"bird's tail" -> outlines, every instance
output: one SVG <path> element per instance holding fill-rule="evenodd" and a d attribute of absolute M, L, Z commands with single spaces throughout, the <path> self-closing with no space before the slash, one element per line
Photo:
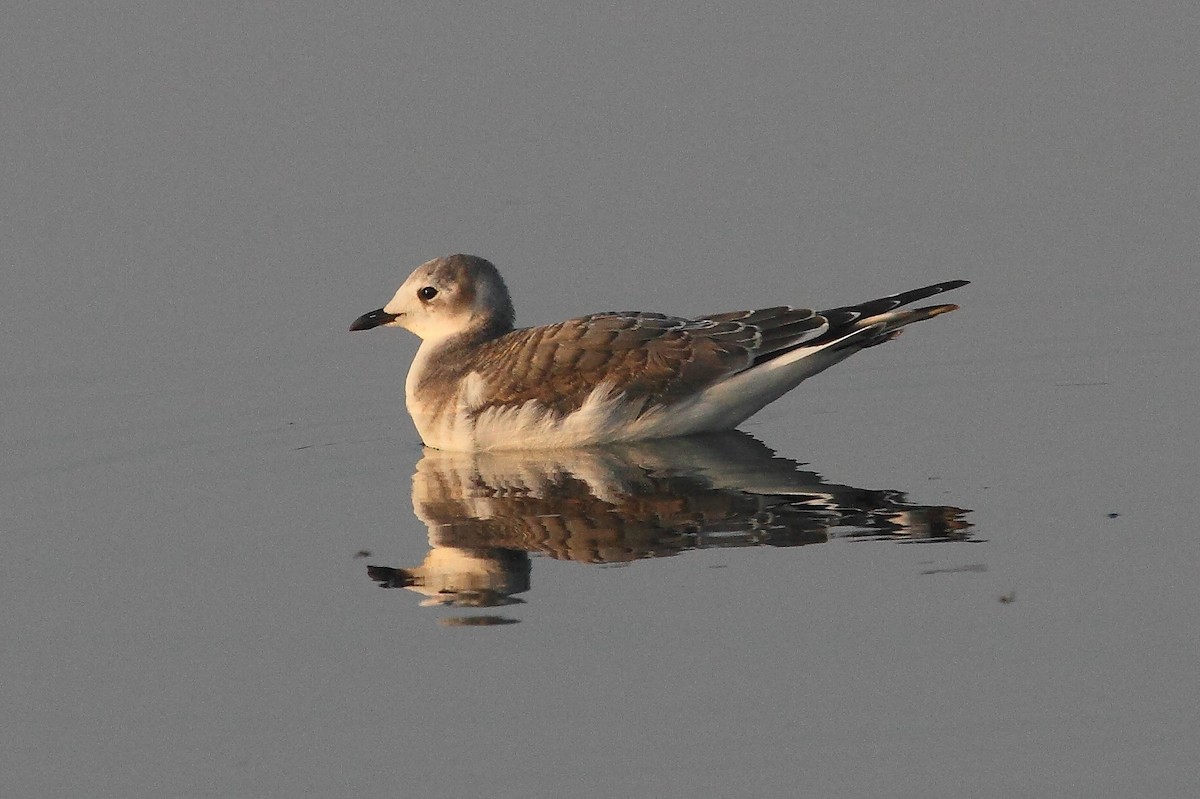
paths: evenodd
<path fill-rule="evenodd" d="M 967 280 L 953 280 L 903 292 L 858 304 L 820 312 L 829 322 L 829 330 L 821 337 L 829 343 L 841 339 L 835 346 L 835 350 L 845 346 L 861 348 L 877 345 L 896 338 L 905 326 L 956 310 L 959 306 L 952 304 L 942 304 L 910 309 L 896 310 L 903 306 L 969 284 Z"/>

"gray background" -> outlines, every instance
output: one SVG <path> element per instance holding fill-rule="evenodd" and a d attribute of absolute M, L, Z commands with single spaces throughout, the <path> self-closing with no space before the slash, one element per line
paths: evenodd
<path fill-rule="evenodd" d="M 1194 796 L 1198 719 L 1195 492 L 1200 151 L 1200 21 L 1195 3 L 786 3 L 611 5 L 579 9 L 529 3 L 387 4 L 11 3 L 0 15 L 0 150 L 3 535 L 0 784 L 3 796 L 236 797 L 387 795 L 465 796 Z M 745 429 L 839 483 L 906 490 L 916 501 L 973 507 L 981 545 L 837 543 L 799 549 L 695 553 L 614 570 L 539 559 L 516 626 L 448 630 L 409 593 L 376 590 L 352 553 L 366 547 L 390 565 L 419 563 L 427 546 L 408 499 L 419 443 L 402 407 L 403 375 L 417 342 L 403 333 L 347 334 L 351 319 L 382 304 L 416 263 L 455 250 L 489 256 L 506 274 L 524 324 L 617 307 L 687 313 L 770 304 L 835 305 L 958 276 L 976 281 L 953 298 L 965 308 L 850 361 L 762 412 Z M 987 572 L 920 573 L 977 563 Z"/>

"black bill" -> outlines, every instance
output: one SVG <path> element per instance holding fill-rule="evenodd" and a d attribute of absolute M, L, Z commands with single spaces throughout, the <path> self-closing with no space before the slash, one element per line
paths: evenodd
<path fill-rule="evenodd" d="M 395 320 L 399 314 L 391 314 L 381 308 L 365 314 L 356 319 L 350 327 L 350 331 L 354 331 L 371 329 L 386 324 Z"/>

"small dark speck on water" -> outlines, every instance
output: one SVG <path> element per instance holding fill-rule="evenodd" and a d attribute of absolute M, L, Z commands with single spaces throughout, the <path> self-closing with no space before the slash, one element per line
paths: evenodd
<path fill-rule="evenodd" d="M 1015 602 L 1015 590 L 1013 590 L 1001 595 L 999 598 L 999 602 L 1003 604 L 1010 604 Z"/>
<path fill-rule="evenodd" d="M 517 624 L 520 620 L 501 616 L 482 615 L 478 616 L 455 616 L 439 619 L 439 624 L 448 627 L 469 627 L 500 626 Z"/>
<path fill-rule="evenodd" d="M 356 559 L 361 559 L 369 557 L 372 555 L 371 551 L 365 549 L 361 549 L 355 553 L 353 557 Z"/>
<path fill-rule="evenodd" d="M 1118 518 L 1121 514 L 1117 512 L 1110 512 L 1106 514 L 1107 518 L 1112 519 Z"/>

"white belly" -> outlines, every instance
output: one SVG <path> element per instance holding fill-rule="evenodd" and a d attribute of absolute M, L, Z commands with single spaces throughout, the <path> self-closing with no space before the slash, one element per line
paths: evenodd
<path fill-rule="evenodd" d="M 478 389 L 481 383 L 471 375 L 463 382 L 454 397 L 440 401 L 417 397 L 409 397 L 409 410 L 425 444 L 433 448 L 452 451 L 543 449 L 578 447 L 733 428 L 741 419 L 713 419 L 710 414 L 698 414 L 691 407 L 653 408 L 643 413 L 644 401 L 627 402 L 622 395 L 603 385 L 594 390 L 579 409 L 563 416 L 533 400 L 519 406 L 480 408 Z"/>

